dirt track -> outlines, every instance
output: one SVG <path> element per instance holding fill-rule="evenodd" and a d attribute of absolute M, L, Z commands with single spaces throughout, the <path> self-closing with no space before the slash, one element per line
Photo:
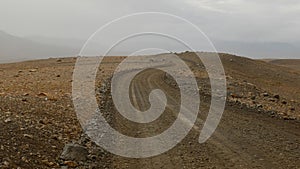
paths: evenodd
<path fill-rule="evenodd" d="M 214 168 L 297 168 L 300 164 L 300 132 L 300 127 L 298 122 L 280 120 L 271 118 L 264 114 L 259 114 L 253 110 L 229 103 L 227 104 L 226 109 L 221 122 L 213 137 L 203 144 L 198 143 L 198 137 L 208 110 L 209 102 L 209 96 L 202 97 L 201 114 L 197 120 L 197 122 L 188 136 L 179 144 L 173 149 L 161 155 L 146 159 L 130 159 L 117 156 L 113 156 L 113 167 L 118 168 Z M 132 94 L 132 98 L 138 98 L 131 100 L 137 109 L 145 110 L 149 105 L 148 99 L 151 89 L 160 88 L 166 92 L 170 101 L 167 109 L 161 117 L 164 120 L 158 120 L 148 125 L 137 124 L 128 121 L 118 116 L 114 122 L 116 129 L 131 136 L 142 137 L 150 136 L 154 133 L 160 133 L 164 129 L 168 128 L 176 118 L 178 113 L 178 105 L 180 105 L 179 94 L 178 89 L 171 87 L 168 83 L 164 82 L 165 74 L 159 70 L 153 69 L 149 69 L 137 75 L 131 86 Z M 138 145 L 142 150 L 144 145 Z M 118 113 L 113 110 L 113 114 Z"/>

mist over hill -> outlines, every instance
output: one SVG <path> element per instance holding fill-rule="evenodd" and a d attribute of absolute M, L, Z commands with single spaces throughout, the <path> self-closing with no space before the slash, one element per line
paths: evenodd
<path fill-rule="evenodd" d="M 52 57 L 57 57 L 76 56 L 86 41 L 85 39 L 59 38 L 54 38 L 37 36 L 29 37 L 20 37 L 12 35 L 2 31 L 0 31 L 0 62 L 13 62 L 25 60 L 40 59 Z M 257 59 L 264 58 L 271 58 L 275 59 L 284 58 L 295 59 L 300 58 L 300 48 L 295 44 L 286 43 L 280 42 L 248 42 L 230 41 L 212 40 L 212 41 L 218 52 L 226 53 L 230 53 Z M 112 54 L 116 55 L 123 55 L 127 53 L 131 50 L 126 48 L 120 50 Z M 100 47 L 99 44 L 94 44 L 95 52 Z M 181 49 L 174 49 L 174 51 L 179 52 Z"/>
<path fill-rule="evenodd" d="M 33 41 L 32 40 L 11 35 L 2 31 L 0 31 L 0 62 L 12 62 L 32 59 L 43 58 L 55 57 L 68 56 L 74 56 L 74 54 L 78 53 L 78 49 L 75 48 L 62 46 L 53 44 L 49 44 Z"/>
<path fill-rule="evenodd" d="M 293 44 L 281 42 L 249 42 L 227 41 L 214 41 L 214 44 L 217 50 L 217 51 L 235 54 L 252 58 L 287 58 L 291 59 L 292 58 L 296 59 L 296 58 L 300 59 L 300 48 L 297 44 Z"/>

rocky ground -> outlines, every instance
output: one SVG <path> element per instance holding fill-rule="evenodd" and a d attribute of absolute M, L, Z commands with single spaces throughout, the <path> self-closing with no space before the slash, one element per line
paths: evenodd
<path fill-rule="evenodd" d="M 221 53 L 221 58 L 224 65 L 228 82 L 228 95 L 226 112 L 219 131 L 216 137 L 224 137 L 236 129 L 238 134 L 244 124 L 249 130 L 243 129 L 244 135 L 236 135 L 236 144 L 230 143 L 222 145 L 216 143 L 214 137 L 205 150 L 203 156 L 196 151 L 197 143 L 190 143 L 196 152 L 191 153 L 192 155 L 185 156 L 189 139 L 164 156 L 142 161 L 126 159 L 112 155 L 96 145 L 83 133 L 75 113 L 72 101 L 71 89 L 72 83 L 72 73 L 76 59 L 72 58 L 42 60 L 0 65 L 0 123 L 1 127 L 0 132 L 0 168 L 129 168 L 146 166 L 149 162 L 153 163 L 152 168 L 165 168 L 172 167 L 172 163 L 162 162 L 158 160 L 172 161 L 182 159 L 182 165 L 186 163 L 188 168 L 197 168 L 201 167 L 208 168 L 244 168 L 265 168 L 272 167 L 285 168 L 284 165 L 290 164 L 289 168 L 296 168 L 300 166 L 299 151 L 299 134 L 300 122 L 300 96 L 299 91 L 300 77 L 297 71 L 268 63 Z M 112 116 L 113 112 L 109 86 L 111 76 L 114 70 L 125 57 L 112 57 L 104 60 L 100 67 L 101 76 L 97 76 L 98 81 L 96 90 L 99 95 L 99 102 L 103 104 L 101 109 L 106 110 L 106 118 L 111 120 L 112 126 L 124 131 L 124 128 L 113 121 L 118 117 Z M 203 66 L 191 53 L 179 54 L 187 63 L 198 78 L 200 93 L 208 100 L 210 92 L 209 82 Z M 249 137 L 252 142 L 258 137 L 263 140 L 269 140 L 267 135 L 279 143 L 257 141 L 262 147 L 263 152 L 268 152 L 274 146 L 277 158 L 261 157 L 254 151 L 247 151 L 252 147 L 238 148 L 232 145 L 247 144 L 240 139 Z M 240 154 L 244 161 L 255 158 L 262 159 L 267 159 L 270 161 L 252 162 L 258 166 L 242 163 L 234 151 Z M 242 123 L 243 120 L 253 119 L 253 125 L 257 125 L 265 137 L 260 137 L 259 133 L 254 132 L 259 129 L 248 123 Z M 236 116 L 241 119 L 241 124 L 229 119 Z M 216 152 L 221 151 L 230 155 L 227 159 Z M 166 85 L 174 85 L 173 80 L 165 79 Z M 232 121 L 233 125 L 231 131 L 228 121 Z M 214 156 L 220 158 L 219 162 L 213 160 Z M 196 155 L 201 155 L 201 159 L 197 158 L 193 159 Z M 254 121 L 258 118 L 265 122 Z M 221 150 L 215 150 L 216 144 Z M 285 160 L 281 160 L 281 156 L 286 156 Z M 277 125 L 272 127 L 271 122 Z M 281 167 L 276 161 L 282 163 Z M 229 164 L 234 166 L 228 166 L 224 163 Z M 261 126 L 265 123 L 267 127 Z M 167 165 L 163 167 L 160 163 Z M 281 128 L 277 128 L 282 124 Z"/>

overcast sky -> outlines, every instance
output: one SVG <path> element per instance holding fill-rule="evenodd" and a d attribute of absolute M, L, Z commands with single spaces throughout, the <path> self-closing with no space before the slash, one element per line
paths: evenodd
<path fill-rule="evenodd" d="M 40 36 L 62 38 L 71 38 L 86 39 L 100 27 L 106 23 L 112 20 L 125 15 L 137 12 L 153 11 L 171 13 L 187 19 L 195 24 L 207 34 L 209 38 L 228 41 L 265 42 L 286 42 L 295 44 L 299 44 L 300 38 L 300 0 L 159 0 L 155 1 L 143 0 L 109 0 L 105 1 L 101 0 L 6 0 L 0 0 L 0 29 L 11 34 L 19 36 Z M 165 23 L 167 28 L 172 23 Z M 190 36 L 188 31 L 185 36 Z"/>

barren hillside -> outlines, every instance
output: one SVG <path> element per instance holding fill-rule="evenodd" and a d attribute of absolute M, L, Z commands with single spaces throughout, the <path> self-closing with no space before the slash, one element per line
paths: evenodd
<path fill-rule="evenodd" d="M 300 164 L 299 134 L 300 126 L 300 73 L 281 65 L 289 65 L 290 61 L 280 62 L 280 65 L 246 58 L 227 54 L 219 54 L 226 72 L 228 93 L 226 107 L 222 120 L 213 136 L 205 144 L 199 144 L 197 138 L 205 120 L 210 102 L 210 85 L 204 68 L 193 53 L 178 54 L 187 64 L 196 76 L 200 91 L 201 99 L 200 114 L 196 122 L 195 126 L 184 140 L 171 150 L 159 156 L 143 159 L 129 159 L 114 155 L 97 146 L 82 134 L 82 130 L 76 116 L 71 96 L 72 74 L 76 58 L 50 59 L 0 65 L 0 126 L 0 140 L 1 144 L 0 155 L 0 168 L 59 168 L 66 166 L 74 168 L 202 168 L 298 168 Z M 149 92 L 155 88 L 160 88 L 167 93 L 170 106 L 161 117 L 166 119 L 156 121 L 148 126 L 130 122 L 123 119 L 114 108 L 110 94 L 110 79 L 114 70 L 125 57 L 106 57 L 100 67 L 96 89 L 99 93 L 99 100 L 102 105 L 101 108 L 110 124 L 127 135 L 141 137 L 161 132 L 172 124 L 173 120 L 177 118 L 177 109 L 180 97 L 174 80 L 165 78 L 165 73 L 154 69 L 147 70 L 137 75 L 131 86 L 133 100 L 133 104 L 142 110 L 149 106 L 148 97 Z M 64 148 L 71 148 L 78 145 L 86 155 L 81 155 L 79 159 L 61 156 Z"/>

